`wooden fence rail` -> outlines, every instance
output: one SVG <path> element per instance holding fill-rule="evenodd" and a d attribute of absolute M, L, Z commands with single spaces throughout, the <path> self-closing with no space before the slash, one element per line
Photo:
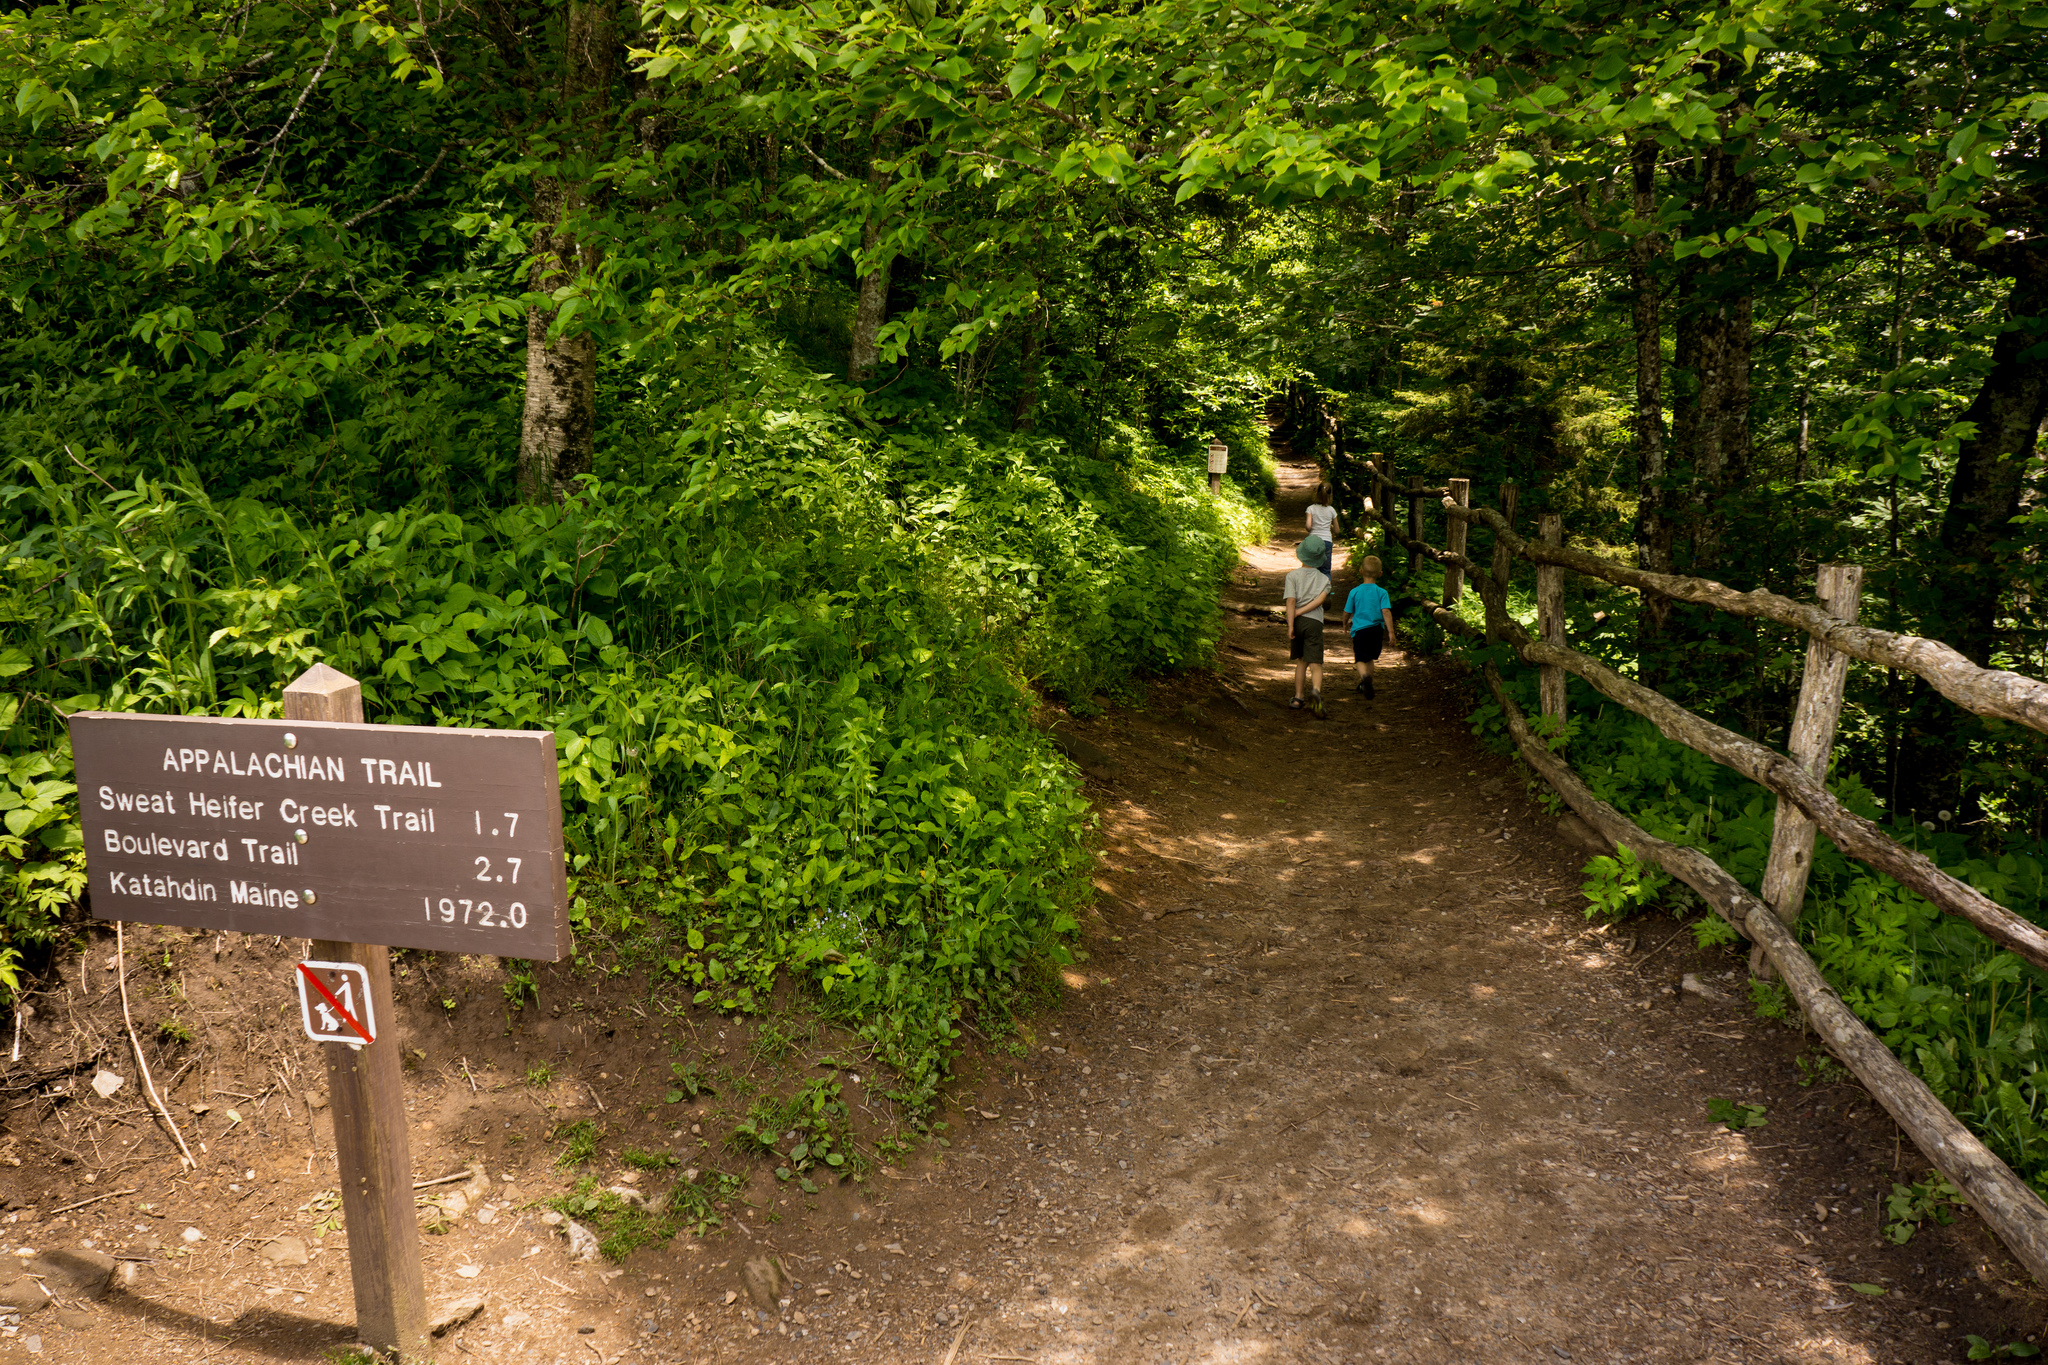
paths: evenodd
<path fill-rule="evenodd" d="M 1654 595 L 1772 621 L 1802 630 L 1852 658 L 1920 676 L 1955 704 L 1978 715 L 2010 720 L 2048 734 L 2048 684 L 2010 671 L 1982 668 L 1943 642 L 1854 624 L 1836 617 L 1822 605 L 1800 602 L 1763 590 L 1739 591 L 1708 579 L 1650 572 L 1607 560 L 1584 551 L 1521 539 L 1498 514 L 1485 509 L 1447 509 L 1448 516 L 1482 521 L 1508 543 L 1516 556 L 1540 565 L 1549 564 Z"/>
<path fill-rule="evenodd" d="M 1966 709 L 2048 730 L 2048 686 L 2022 675 L 1980 668 L 1941 642 L 1854 625 L 1861 572 L 1843 565 L 1825 568 L 1816 605 L 1765 592 L 1739 592 L 1707 579 L 1644 572 L 1563 545 L 1561 520 L 1547 514 L 1535 542 L 1516 535 L 1509 516 L 1469 505 L 1469 482 L 1454 479 L 1442 497 L 1450 549 L 1436 549 L 1422 539 L 1420 478 L 1409 476 L 1407 533 L 1370 497 L 1364 512 L 1409 554 L 1445 565 L 1445 593 L 1431 616 L 1455 634 L 1506 641 L 1539 670 L 1543 712 L 1563 722 L 1567 671 L 1656 726 L 1661 733 L 1768 788 L 1781 799 L 1761 901 L 1702 851 L 1656 839 L 1594 794 L 1563 757 L 1537 736 L 1490 662 L 1483 671 L 1519 753 L 1594 830 L 1684 882 L 1755 945 L 1752 967 L 1781 979 L 1812 1025 L 1941 1173 L 1956 1185 L 2036 1280 L 2048 1285 L 2048 1204 L 1979 1141 L 1839 998 L 1798 942 L 1796 927 L 1815 831 L 1825 832 L 1842 852 L 1886 874 L 2044 970 L 2048 970 L 2048 934 L 1843 807 L 1824 782 L 1849 657 L 1915 673 Z M 1811 640 L 1790 757 L 1709 721 L 1568 645 L 1561 596 L 1565 570 L 1655 595 L 1768 619 L 1806 631 Z M 1507 611 L 1508 570 L 1514 557 L 1536 564 L 1539 639 L 1531 636 Z M 1482 568 L 1464 553 L 1466 528 L 1477 522 L 1493 532 L 1492 563 Z M 1486 610 L 1483 630 L 1456 613 L 1467 576 Z M 1391 478 L 1369 463 L 1380 495 L 1395 492 Z"/>

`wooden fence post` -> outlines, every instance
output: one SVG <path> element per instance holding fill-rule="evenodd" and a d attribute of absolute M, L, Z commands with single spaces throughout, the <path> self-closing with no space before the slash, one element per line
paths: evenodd
<path fill-rule="evenodd" d="M 358 962 L 368 969 L 373 1017 L 382 1025 L 369 1045 L 324 1044 L 359 1340 L 409 1362 L 428 1358 L 429 1333 L 401 1071 L 401 1051 L 391 990 L 387 947 L 314 939 L 310 949 L 315 960 Z M 283 690 L 286 720 L 363 722 L 361 684 L 323 664 L 316 664 Z"/>
<path fill-rule="evenodd" d="M 1413 544 L 1420 544 L 1423 538 L 1422 483 L 1421 476 L 1410 474 L 1406 486 L 1408 537 Z M 1413 576 L 1421 558 L 1417 551 L 1410 547 L 1407 553 L 1404 568 L 1404 583 L 1412 582 Z"/>
<path fill-rule="evenodd" d="M 1448 609 L 1455 609 L 1460 599 L 1463 587 L 1463 568 L 1455 564 L 1446 564 L 1442 605 Z M 1469 525 L 1463 518 L 1447 517 L 1447 547 L 1450 553 L 1462 556 L 1466 550 Z M 1460 508 L 1470 507 L 1470 479 L 1454 478 L 1449 481 L 1450 499 Z"/>
<path fill-rule="evenodd" d="M 1818 639 L 1810 639 L 1788 749 L 1790 758 L 1819 782 L 1825 783 L 1845 689 L 1849 658 Z M 1773 838 L 1762 882 L 1762 898 L 1779 920 L 1789 925 L 1798 921 L 1810 872 L 1816 825 L 1795 805 L 1781 796 L 1777 801 Z M 1817 573 L 1816 596 L 1823 610 L 1837 619 L 1853 624 L 1860 612 L 1861 567 L 1854 565 L 1821 565 Z M 1760 949 L 1752 949 L 1751 971 L 1764 977 L 1772 974 Z"/>
<path fill-rule="evenodd" d="M 1537 567 L 1538 634 L 1545 643 L 1563 647 L 1567 642 L 1563 594 L 1565 570 L 1560 566 L 1544 564 Z M 1554 717 L 1560 728 L 1567 717 L 1566 674 L 1560 665 L 1543 664 L 1539 673 L 1539 691 L 1542 713 L 1546 718 Z M 1543 513 L 1539 520 L 1539 536 L 1544 543 L 1555 546 L 1562 545 L 1562 519 L 1559 513 Z"/>

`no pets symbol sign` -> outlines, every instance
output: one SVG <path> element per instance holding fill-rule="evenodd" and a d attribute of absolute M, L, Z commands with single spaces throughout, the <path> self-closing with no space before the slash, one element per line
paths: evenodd
<path fill-rule="evenodd" d="M 306 961 L 297 964 L 296 977 L 305 1033 L 316 1042 L 339 1042 L 357 1046 L 375 1041 L 376 1031 L 368 971 L 360 964 L 344 962 Z"/>

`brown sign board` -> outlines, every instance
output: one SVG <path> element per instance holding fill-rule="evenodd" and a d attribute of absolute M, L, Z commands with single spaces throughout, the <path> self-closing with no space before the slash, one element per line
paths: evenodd
<path fill-rule="evenodd" d="M 554 961 L 570 951 L 565 860 L 553 733 L 80 711 L 69 718 L 94 918 Z"/>

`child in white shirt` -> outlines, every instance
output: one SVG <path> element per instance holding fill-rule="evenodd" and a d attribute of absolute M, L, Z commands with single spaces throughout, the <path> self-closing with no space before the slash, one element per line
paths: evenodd
<path fill-rule="evenodd" d="M 1332 577 L 1332 551 L 1339 528 L 1338 512 L 1332 502 L 1334 489 L 1327 481 L 1317 484 L 1314 500 L 1307 509 L 1306 526 L 1310 536 L 1319 539 L 1324 547 L 1321 559 L 1315 566 L 1327 577 Z"/>

